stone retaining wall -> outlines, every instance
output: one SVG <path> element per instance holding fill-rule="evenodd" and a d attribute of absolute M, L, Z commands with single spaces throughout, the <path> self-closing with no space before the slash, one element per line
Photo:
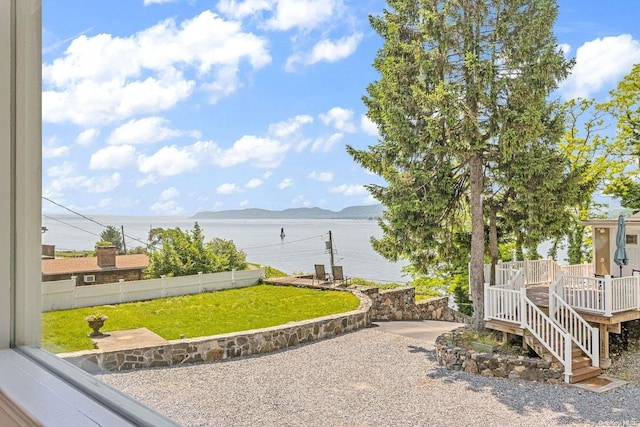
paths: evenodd
<path fill-rule="evenodd" d="M 414 303 L 414 288 L 404 288 L 379 292 L 377 288 L 365 288 L 348 290 L 360 298 L 359 308 L 354 311 L 267 328 L 206 337 L 170 341 L 169 344 L 116 351 L 91 350 L 60 355 L 63 359 L 91 373 L 176 365 L 196 362 L 220 360 L 235 357 L 266 353 L 316 340 L 334 337 L 340 334 L 371 326 L 372 320 L 399 320 L 410 319 L 443 320 L 466 322 L 468 317 L 450 309 L 447 305 L 448 301 L 446 297 Z M 328 290 L 332 288 L 315 285 L 302 286 Z"/>
<path fill-rule="evenodd" d="M 451 309 L 448 305 L 448 297 L 442 297 L 416 302 L 415 299 L 415 288 L 411 287 L 403 287 L 405 288 L 392 289 L 380 291 L 378 288 L 360 288 L 360 290 L 372 300 L 371 315 L 372 321 L 385 320 L 439 320 L 463 323 L 472 323 L 472 318 L 455 310 Z"/>
<path fill-rule="evenodd" d="M 456 330 L 442 335 L 436 339 L 436 355 L 439 365 L 455 371 L 462 371 L 485 376 L 528 380 L 549 383 L 563 383 L 563 368 L 557 364 L 542 359 L 511 355 L 481 353 L 457 347 L 452 344 L 451 333 L 462 332 L 461 328 Z"/>

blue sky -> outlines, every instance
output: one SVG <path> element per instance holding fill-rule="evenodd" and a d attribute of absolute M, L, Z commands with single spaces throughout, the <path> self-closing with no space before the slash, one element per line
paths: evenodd
<path fill-rule="evenodd" d="M 380 13 L 387 3 L 377 0 L 131 0 L 114 2 L 60 0 L 43 2 L 43 196 L 87 214 L 154 215 L 189 215 L 198 211 L 257 208 L 277 210 L 296 207 L 320 207 L 337 211 L 348 206 L 376 203 L 363 188 L 363 184 L 383 182 L 363 169 L 345 152 L 346 143 L 361 149 L 376 143 L 376 127 L 366 118 L 362 99 L 367 85 L 378 77 L 371 64 L 382 41 L 368 24 L 367 15 Z M 640 61 L 640 1 L 560 0 L 556 36 L 566 55 L 576 59 L 576 65 L 555 96 L 565 99 L 582 96 L 605 99 L 609 90 Z M 64 212 L 59 208 L 43 200 L 44 213 Z"/>

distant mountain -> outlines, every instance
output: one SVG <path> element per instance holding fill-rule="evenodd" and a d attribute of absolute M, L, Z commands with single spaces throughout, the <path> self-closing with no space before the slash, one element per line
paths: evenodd
<path fill-rule="evenodd" d="M 251 208 L 253 209 L 214 211 L 208 211 L 198 212 L 190 218 L 195 219 L 372 219 L 380 217 L 383 211 L 383 206 L 379 204 L 377 205 L 351 206 L 336 212 L 315 207 L 313 208 L 294 208 L 278 211 L 259 209 Z"/>

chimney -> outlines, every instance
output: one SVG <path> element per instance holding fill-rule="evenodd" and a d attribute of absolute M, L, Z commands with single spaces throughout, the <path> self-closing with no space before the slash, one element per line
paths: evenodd
<path fill-rule="evenodd" d="M 97 262 L 98 266 L 102 268 L 109 267 L 116 267 L 116 246 L 97 246 L 96 249 L 97 258 Z"/>

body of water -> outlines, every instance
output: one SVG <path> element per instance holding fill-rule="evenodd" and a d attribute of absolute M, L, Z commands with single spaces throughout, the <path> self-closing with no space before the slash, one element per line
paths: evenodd
<path fill-rule="evenodd" d="M 289 274 L 301 272 L 313 273 L 315 264 L 324 264 L 329 272 L 330 257 L 327 242 L 332 231 L 335 265 L 342 265 L 346 276 L 378 281 L 406 282 L 411 279 L 400 271 L 407 263 L 390 263 L 371 248 L 370 236 L 380 237 L 382 233 L 375 220 L 295 220 L 253 219 L 249 220 L 198 220 L 207 241 L 217 237 L 233 241 L 237 248 L 245 252 L 249 262 L 272 266 Z M 43 225 L 48 229 L 42 236 L 42 243 L 55 245 L 57 250 L 92 250 L 104 227 L 81 217 L 62 215 L 46 215 L 43 219 Z M 179 227 L 184 230 L 193 228 L 195 220 L 181 217 L 139 217 L 95 216 L 95 220 L 101 224 L 124 228 L 127 248 L 146 245 L 150 228 L 160 227 L 165 228 Z M 281 238 L 281 228 L 285 236 Z"/>

